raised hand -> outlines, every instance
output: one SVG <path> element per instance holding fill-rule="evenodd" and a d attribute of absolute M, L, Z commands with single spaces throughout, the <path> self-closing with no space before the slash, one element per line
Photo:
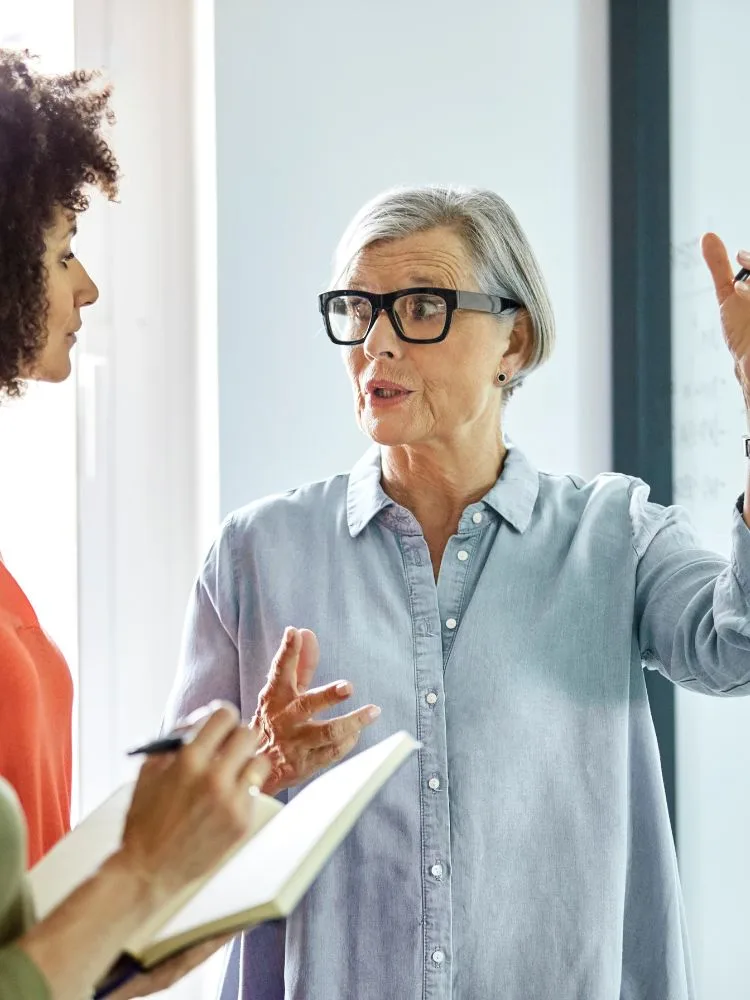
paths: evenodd
<path fill-rule="evenodd" d="M 716 234 L 709 233 L 703 236 L 701 244 L 702 253 L 712 277 L 719 306 L 724 338 L 734 361 L 736 375 L 745 395 L 746 402 L 750 409 L 750 283 L 741 281 L 734 283 L 734 272 L 725 245 Z M 750 252 L 742 251 L 736 256 L 740 266 L 750 268 Z"/>
<path fill-rule="evenodd" d="M 262 790 L 271 795 L 302 782 L 319 770 L 343 758 L 354 748 L 362 730 L 380 715 L 380 709 L 372 704 L 329 721 L 316 721 L 313 717 L 324 709 L 344 703 L 353 693 L 352 685 L 344 680 L 308 691 L 320 658 L 317 637 L 310 630 L 287 628 L 270 670 L 267 682 L 259 695 L 257 709 L 250 726 L 259 739 L 259 756 L 270 763 L 270 775 Z"/>

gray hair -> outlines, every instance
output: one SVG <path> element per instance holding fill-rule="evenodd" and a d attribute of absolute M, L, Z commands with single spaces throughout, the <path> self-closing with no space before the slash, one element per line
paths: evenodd
<path fill-rule="evenodd" d="M 472 258 L 477 282 L 481 291 L 492 295 L 507 291 L 524 306 L 530 315 L 534 336 L 533 351 L 525 368 L 510 380 L 508 388 L 518 386 L 526 376 L 549 358 L 554 344 L 555 330 L 551 301 L 538 263 L 525 234 L 508 204 L 497 193 L 482 189 L 426 185 L 417 187 L 397 188 L 384 192 L 363 206 L 348 226 L 337 248 L 334 259 L 334 273 L 340 277 L 346 273 L 355 257 L 375 242 L 395 240 L 441 226 L 452 227 L 463 237 Z"/>

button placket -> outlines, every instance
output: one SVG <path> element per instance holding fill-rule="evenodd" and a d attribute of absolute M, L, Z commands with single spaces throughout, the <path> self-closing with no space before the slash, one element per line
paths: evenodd
<path fill-rule="evenodd" d="M 451 648 L 455 631 L 459 625 L 462 597 L 465 589 L 466 577 L 471 561 L 472 544 L 470 540 L 471 535 L 457 535 L 449 540 L 440 576 L 438 583 L 438 596 L 441 609 L 445 607 L 449 612 L 443 619 L 444 662 L 446 660 Z"/>
<path fill-rule="evenodd" d="M 446 874 L 450 864 L 450 822 L 443 678 L 443 640 L 437 591 L 428 550 L 423 536 L 400 535 L 413 626 L 418 736 L 423 745 L 419 753 L 422 825 L 421 848 L 421 877 L 423 889 L 423 923 L 424 971 L 426 978 L 425 998 L 432 1000 L 449 1000 L 451 992 L 452 907 L 451 884 Z M 440 865 L 441 877 L 432 873 Z"/>

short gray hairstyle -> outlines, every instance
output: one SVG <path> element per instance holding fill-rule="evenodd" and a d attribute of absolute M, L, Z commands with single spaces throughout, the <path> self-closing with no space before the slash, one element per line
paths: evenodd
<path fill-rule="evenodd" d="M 549 294 L 538 263 L 525 234 L 512 210 L 500 196 L 489 190 L 450 186 L 427 185 L 392 189 L 380 194 L 362 207 L 349 224 L 335 252 L 334 263 L 335 282 L 345 275 L 353 261 L 365 248 L 377 242 L 394 240 L 442 226 L 451 227 L 462 236 L 473 260 L 476 280 L 481 291 L 495 295 L 504 288 L 526 308 L 530 316 L 534 335 L 533 350 L 526 367 L 508 383 L 508 388 L 518 386 L 525 376 L 545 362 L 551 354 L 555 339 L 554 317 Z"/>

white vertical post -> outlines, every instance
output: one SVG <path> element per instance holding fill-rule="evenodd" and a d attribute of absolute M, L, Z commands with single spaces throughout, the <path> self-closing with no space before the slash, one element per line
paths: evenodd
<path fill-rule="evenodd" d="M 82 809 L 87 810 L 130 772 L 123 753 L 129 744 L 153 735 L 173 677 L 186 596 L 199 559 L 198 527 L 197 382 L 196 365 L 198 282 L 196 271 L 193 106 L 193 22 L 191 4 L 175 0 L 76 0 L 76 65 L 102 68 L 114 84 L 114 107 L 118 120 L 111 138 L 122 168 L 121 205 L 108 205 L 95 195 L 90 213 L 81 221 L 78 252 L 102 290 L 100 301 L 87 315 L 80 348 L 81 393 L 79 401 L 80 661 L 80 769 Z"/>

